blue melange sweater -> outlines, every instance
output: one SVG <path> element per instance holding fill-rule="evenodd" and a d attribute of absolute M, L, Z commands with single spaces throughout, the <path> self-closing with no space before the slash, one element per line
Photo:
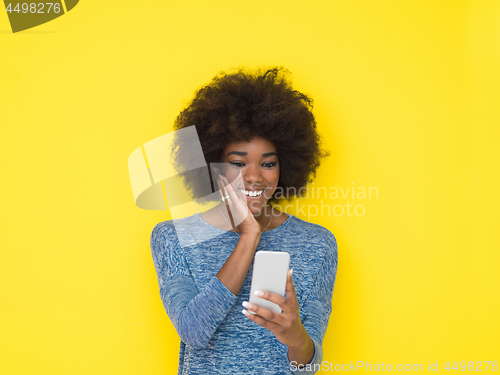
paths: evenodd
<path fill-rule="evenodd" d="M 158 223 L 153 229 L 150 242 L 153 260 L 158 279 L 161 300 L 169 317 L 181 339 L 178 374 L 234 374 L 257 375 L 313 374 L 319 369 L 323 356 L 322 344 L 331 312 L 331 303 L 337 268 L 337 246 L 335 236 L 322 226 L 304 221 L 292 215 L 281 225 L 262 234 L 257 250 L 282 251 L 290 253 L 290 266 L 293 270 L 293 280 L 299 305 L 300 319 L 314 344 L 315 353 L 310 365 L 300 370 L 288 361 L 288 347 L 277 340 L 272 332 L 252 321 L 241 313 L 243 301 L 249 301 L 253 261 L 238 296 L 234 295 L 216 276 L 236 246 L 239 238 L 237 234 L 212 226 L 202 219 L 199 213 L 179 220 L 170 220 Z M 210 238 L 203 241 L 203 235 Z M 187 237 L 193 240 L 185 242 Z M 182 226 L 190 229 L 185 231 Z"/>

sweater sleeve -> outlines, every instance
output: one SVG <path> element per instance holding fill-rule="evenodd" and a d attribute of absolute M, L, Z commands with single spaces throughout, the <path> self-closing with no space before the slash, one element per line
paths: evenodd
<path fill-rule="evenodd" d="M 336 277 L 338 257 L 336 238 L 330 233 L 328 247 L 310 293 L 305 302 L 303 308 L 305 314 L 302 322 L 304 327 L 308 333 L 314 344 L 314 355 L 310 363 L 299 369 L 296 365 L 296 363 L 290 362 L 290 370 L 295 375 L 313 375 L 320 369 L 323 356 L 323 351 L 322 344 L 327 328 L 332 309 L 331 304 L 334 286 Z"/>
<path fill-rule="evenodd" d="M 214 333 L 225 318 L 238 298 L 214 275 L 200 292 L 191 274 L 181 250 L 177 236 L 173 227 L 159 223 L 155 226 L 152 232 L 150 242 L 153 260 L 158 280 L 161 300 L 168 315 L 182 341 L 186 344 L 196 348 L 203 348 L 207 346 Z"/>

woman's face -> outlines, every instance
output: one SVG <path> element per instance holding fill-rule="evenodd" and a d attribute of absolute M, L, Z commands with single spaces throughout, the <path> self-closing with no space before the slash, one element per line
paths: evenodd
<path fill-rule="evenodd" d="M 235 189 L 240 197 L 245 200 L 253 215 L 259 215 L 262 209 L 275 191 L 279 182 L 280 167 L 276 148 L 274 144 L 261 137 L 254 137 L 248 142 L 231 143 L 223 150 L 223 163 L 228 163 L 225 167 L 224 173 Z M 238 178 L 240 171 L 242 179 Z"/>

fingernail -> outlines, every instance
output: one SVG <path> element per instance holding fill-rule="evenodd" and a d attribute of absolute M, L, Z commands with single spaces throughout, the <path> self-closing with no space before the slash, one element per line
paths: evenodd
<path fill-rule="evenodd" d="M 293 270 L 294 269 L 290 269 L 290 276 L 292 276 Z"/>
<path fill-rule="evenodd" d="M 223 175 L 219 174 L 219 177 L 222 178 L 222 176 Z"/>
<path fill-rule="evenodd" d="M 254 294 L 258 296 L 263 296 L 264 294 L 265 293 L 259 290 L 255 290 L 257 291 L 254 291 Z"/>
<path fill-rule="evenodd" d="M 249 312 L 246 310 L 244 309 L 241 311 L 244 315 L 249 316 Z"/>
<path fill-rule="evenodd" d="M 243 303 L 242 301 L 242 305 L 248 309 L 252 309 L 253 305 L 248 302 L 244 301 Z"/>

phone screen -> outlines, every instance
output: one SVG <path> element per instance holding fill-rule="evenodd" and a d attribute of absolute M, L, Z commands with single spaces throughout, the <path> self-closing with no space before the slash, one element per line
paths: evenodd
<path fill-rule="evenodd" d="M 285 297 L 287 275 L 289 267 L 290 257 L 289 253 L 276 251 L 257 251 L 254 258 L 254 264 L 252 276 L 252 281 L 250 293 L 249 302 L 277 313 L 281 313 L 282 311 L 279 305 L 267 300 L 254 295 L 254 290 L 260 290 L 275 293 Z M 247 310 L 251 313 L 255 314 L 253 311 Z"/>

